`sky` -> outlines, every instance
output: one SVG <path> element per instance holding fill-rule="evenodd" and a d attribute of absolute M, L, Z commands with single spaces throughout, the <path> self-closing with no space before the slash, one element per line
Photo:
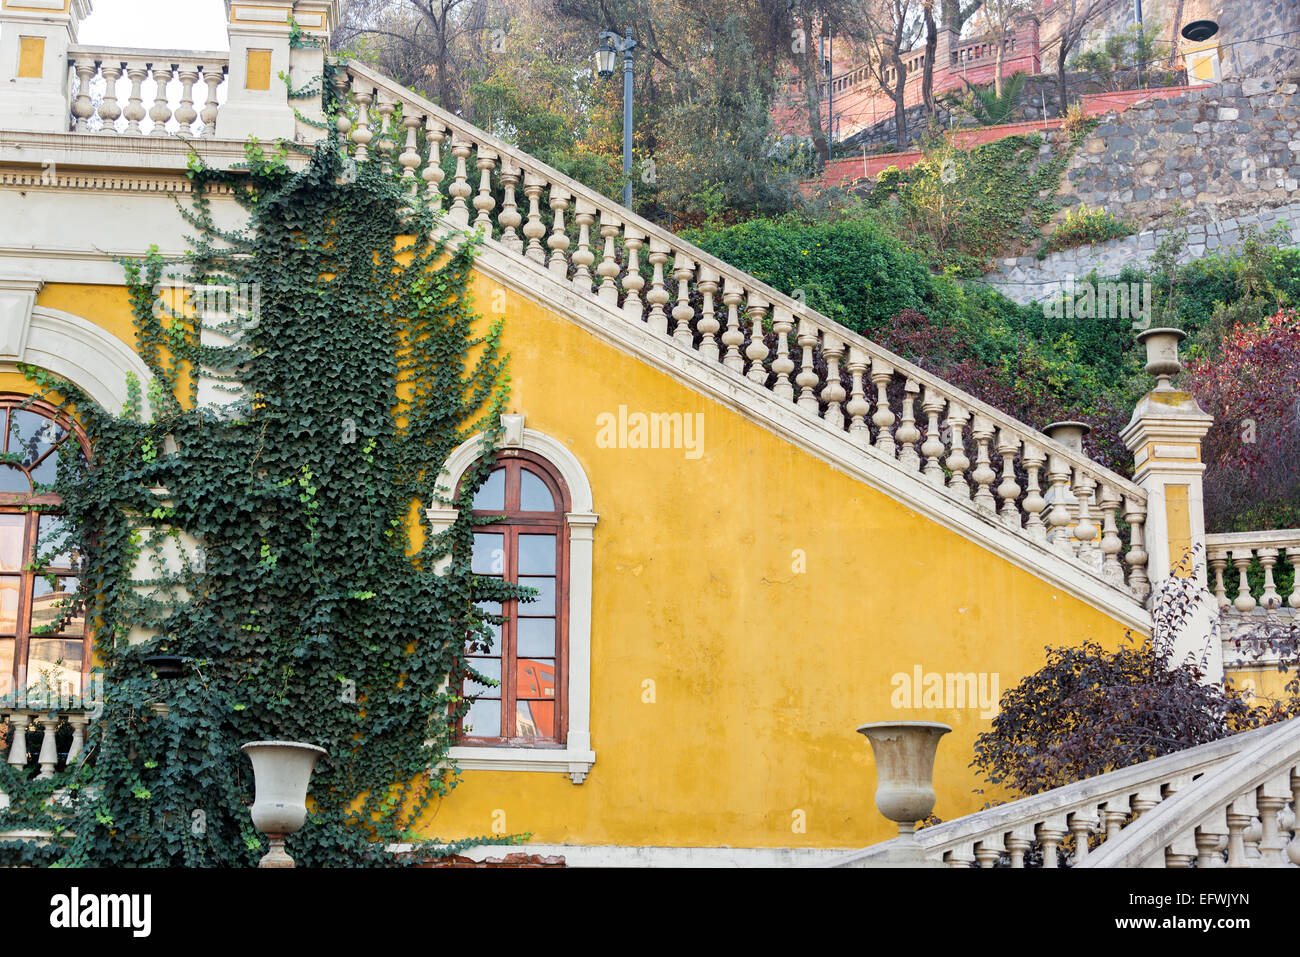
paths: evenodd
<path fill-rule="evenodd" d="M 206 51 L 224 51 L 228 49 L 224 0 L 92 0 L 92 14 L 81 23 L 77 41 L 83 45 Z"/>

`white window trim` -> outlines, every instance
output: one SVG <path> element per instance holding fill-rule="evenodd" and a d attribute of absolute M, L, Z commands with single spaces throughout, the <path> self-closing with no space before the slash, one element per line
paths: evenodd
<path fill-rule="evenodd" d="M 449 757 L 463 770 L 533 771 L 567 773 L 575 784 L 582 784 L 597 758 L 590 746 L 590 665 L 593 537 L 598 515 L 594 512 L 591 486 L 581 465 L 565 445 L 542 433 L 523 427 L 524 415 L 501 415 L 505 433 L 500 448 L 520 448 L 541 456 L 559 472 L 569 490 L 570 510 L 564 515 L 569 537 L 569 584 L 567 686 L 568 728 L 564 749 L 461 745 L 450 748 Z M 466 472 L 482 454 L 482 432 L 458 446 L 448 458 L 437 484 L 453 493 Z M 458 516 L 458 509 L 434 505 L 425 512 L 433 535 L 452 527 Z"/>

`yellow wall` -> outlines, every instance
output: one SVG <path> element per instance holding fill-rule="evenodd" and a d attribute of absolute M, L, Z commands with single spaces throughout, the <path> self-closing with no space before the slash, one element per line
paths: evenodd
<path fill-rule="evenodd" d="M 709 846 L 862 846 L 896 834 L 874 808 L 875 773 L 859 723 L 881 720 L 939 720 L 954 726 L 939 746 L 936 813 L 947 819 L 979 809 L 989 797 L 975 795 L 970 763 L 975 735 L 990 725 L 973 710 L 895 710 L 890 703 L 892 674 L 914 671 L 998 673 L 1003 691 L 1043 664 L 1043 647 L 1092 637 L 1112 646 L 1124 632 L 1114 621 L 811 456 L 513 292 L 506 292 L 504 347 L 511 353 L 512 411 L 526 413 L 526 425 L 566 443 L 588 473 L 599 518 L 594 541 L 591 733 L 597 761 L 585 783 L 576 787 L 562 773 L 465 771 L 460 785 L 427 815 L 425 833 L 443 839 L 491 832 L 494 823 L 542 842 Z M 631 411 L 704 413 L 703 455 L 692 462 L 681 450 L 598 448 L 596 418 L 622 404 Z M 479 274 L 474 291 L 481 312 L 502 301 L 498 284 Z M 646 680 L 655 681 L 656 701 L 641 703 Z M 796 549 L 806 554 L 806 573 L 795 573 Z"/>

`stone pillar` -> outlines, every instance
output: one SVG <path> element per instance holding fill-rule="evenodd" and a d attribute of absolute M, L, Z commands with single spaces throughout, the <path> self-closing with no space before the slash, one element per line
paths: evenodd
<path fill-rule="evenodd" d="M 319 97 L 290 100 L 282 74 L 288 75 L 295 89 L 305 88 L 323 73 L 324 56 L 339 15 L 339 0 L 226 0 L 230 54 L 228 94 L 218 118 L 218 133 L 222 138 L 243 140 L 252 135 L 266 142 L 281 139 L 311 142 L 323 137 L 323 132 L 297 120 L 294 110 L 318 122 L 322 115 Z M 322 48 L 290 48 L 290 15 L 301 31 L 322 43 Z"/>
<path fill-rule="evenodd" d="M 1135 458 L 1134 481 L 1148 493 L 1145 539 L 1149 559 L 1147 567 L 1153 591 L 1169 576 L 1194 577 L 1206 588 L 1206 548 L 1202 484 L 1201 442 L 1213 423 L 1213 417 L 1202 410 L 1191 393 L 1174 388 L 1170 380 L 1183 369 L 1177 345 L 1186 335 L 1178 329 L 1152 328 L 1137 335 L 1147 348 L 1146 372 L 1157 377 L 1157 387 L 1139 401 L 1121 437 Z M 1206 589 L 1205 598 L 1175 640 L 1177 657 L 1190 653 L 1199 656 L 1206 648 L 1217 612 L 1217 601 Z M 1222 652 L 1217 642 L 1211 642 L 1208 680 L 1222 680 Z"/>
<path fill-rule="evenodd" d="M 11 130 L 38 132 L 68 132 L 72 124 L 69 90 L 72 73 L 68 63 L 69 47 L 76 43 L 79 23 L 91 12 L 91 0 L 0 0 L 0 127 Z"/>

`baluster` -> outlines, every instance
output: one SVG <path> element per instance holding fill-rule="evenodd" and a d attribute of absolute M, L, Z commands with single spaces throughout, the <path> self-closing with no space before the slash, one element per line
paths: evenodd
<path fill-rule="evenodd" d="M 126 72 L 131 84 L 131 89 L 128 99 L 128 103 L 123 113 L 128 122 L 124 131 L 125 135 L 139 136 L 144 134 L 140 122 L 148 115 L 143 105 L 142 90 L 142 83 L 148 75 L 148 71 L 143 63 L 128 64 Z"/>
<path fill-rule="evenodd" d="M 27 762 L 26 731 L 33 713 L 23 710 L 11 710 L 9 714 L 9 724 L 13 732 L 8 759 L 8 763 L 15 768 L 24 768 Z"/>
<path fill-rule="evenodd" d="M 971 415 L 963 406 L 950 401 L 947 420 L 950 431 L 950 453 L 945 461 L 950 473 L 948 487 L 951 492 L 962 500 L 968 500 L 970 496 L 970 488 L 965 476 L 965 471 L 970 465 L 970 461 L 964 450 L 963 430 Z"/>
<path fill-rule="evenodd" d="M 338 103 L 340 107 L 335 120 L 336 129 L 345 144 L 348 140 L 348 134 L 352 127 L 351 120 L 342 107 L 345 103 L 350 78 L 346 70 L 337 70 L 334 76 L 334 84 Z M 207 82 L 210 67 L 204 65 L 204 81 Z M 202 119 L 207 126 L 206 108 Z"/>
<path fill-rule="evenodd" d="M 1020 514 L 1016 504 L 1021 489 L 1015 478 L 1014 458 L 1019 450 L 1021 439 L 1006 428 L 999 428 L 997 437 L 996 450 L 1002 459 L 1001 481 L 997 488 L 998 497 L 1002 499 L 1000 518 L 1005 526 L 1014 530 L 1020 530 Z"/>
<path fill-rule="evenodd" d="M 597 219 L 597 207 L 583 198 L 575 198 L 575 221 L 578 227 L 578 236 L 577 247 L 571 257 L 574 266 L 573 285 L 584 294 L 591 294 L 593 287 L 593 278 L 591 268 L 595 261 L 595 255 L 591 247 L 591 228 Z"/>
<path fill-rule="evenodd" d="M 1120 798 L 1114 798 L 1107 801 L 1102 812 L 1102 818 L 1105 830 L 1105 839 L 1110 840 L 1118 835 L 1129 815 L 1129 798 L 1125 796 Z"/>
<path fill-rule="evenodd" d="M 936 392 L 932 386 L 926 385 L 922 409 L 927 418 L 926 436 L 920 451 L 925 457 L 924 476 L 933 486 L 942 487 L 944 480 L 943 468 L 940 464 L 940 457 L 944 454 L 945 447 L 942 440 L 939 419 L 943 412 L 946 404 L 944 397 Z"/>
<path fill-rule="evenodd" d="M 991 869 L 995 866 L 1004 850 L 1002 834 L 979 840 L 975 846 L 975 856 L 981 869 Z"/>
<path fill-rule="evenodd" d="M 391 119 L 396 107 L 396 103 L 391 97 L 377 92 L 376 111 L 379 115 L 379 138 L 377 147 L 381 160 L 381 170 L 386 176 L 392 172 L 392 156 L 395 144 L 391 138 Z"/>
<path fill-rule="evenodd" d="M 1103 533 L 1100 542 L 1100 551 L 1102 555 L 1102 574 L 1104 579 L 1116 585 L 1122 585 L 1124 581 L 1123 569 L 1119 556 L 1123 546 L 1118 531 L 1115 515 L 1120 505 L 1120 498 L 1117 490 L 1109 482 L 1099 486 L 1098 498 L 1103 524 Z"/>
<path fill-rule="evenodd" d="M 540 198 L 546 184 L 543 178 L 525 169 L 523 190 L 528 203 L 527 220 L 522 227 L 522 231 L 527 241 L 525 256 L 544 266 L 546 262 L 546 253 L 541 241 L 546 232 L 540 209 Z"/>
<path fill-rule="evenodd" d="M 780 398 L 788 402 L 793 400 L 794 392 L 790 377 L 795 367 L 793 360 L 789 356 L 789 335 L 794 328 L 793 313 L 786 307 L 776 304 L 773 309 L 773 329 L 776 339 L 776 354 L 771 363 L 771 370 L 776 376 L 772 391 Z"/>
<path fill-rule="evenodd" d="M 1043 868 L 1058 868 L 1058 855 L 1057 851 L 1060 843 L 1067 835 L 1068 831 L 1063 817 L 1052 819 L 1037 826 L 1036 831 L 1038 840 L 1042 847 Z"/>
<path fill-rule="evenodd" d="M 105 91 L 99 107 L 99 116 L 104 121 L 100 133 L 104 135 L 113 135 L 117 133 L 116 121 L 121 114 L 116 95 L 116 84 L 122 73 L 122 64 L 105 61 L 100 68 L 106 84 Z"/>
<path fill-rule="evenodd" d="M 1226 866 L 1233 869 L 1248 867 L 1250 855 L 1246 847 L 1246 840 L 1255 815 L 1254 793 L 1233 799 L 1226 813 L 1225 821 L 1228 832 L 1228 840 L 1227 844 L 1228 856 Z"/>
<path fill-rule="evenodd" d="M 1238 597 L 1232 602 L 1237 611 L 1243 614 L 1251 612 L 1256 606 L 1256 601 L 1250 593 L 1250 588 L 1248 580 L 1248 570 L 1253 558 L 1252 550 L 1248 548 L 1232 549 L 1231 554 L 1232 561 L 1239 573 Z"/>
<path fill-rule="evenodd" d="M 1211 551 L 1208 556 L 1208 563 L 1214 578 L 1213 590 L 1217 600 L 1220 611 L 1225 611 L 1231 607 L 1231 602 L 1227 597 L 1224 579 L 1224 573 L 1228 564 L 1228 553 L 1224 551 Z"/>
<path fill-rule="evenodd" d="M 1286 551 L 1286 558 L 1294 573 L 1292 588 L 1288 600 L 1288 605 L 1294 609 L 1300 609 L 1300 548 L 1288 547 Z M 1300 802 L 1297 802 L 1297 812 L 1300 813 Z"/>
<path fill-rule="evenodd" d="M 1068 829 L 1075 839 L 1074 863 L 1076 866 L 1086 860 L 1089 852 L 1089 839 L 1091 834 L 1099 828 L 1100 824 L 1093 809 L 1073 812 L 1068 816 Z"/>
<path fill-rule="evenodd" d="M 1139 601 L 1145 601 L 1151 590 L 1146 569 L 1148 555 L 1144 548 L 1143 530 L 1146 514 L 1145 503 L 1126 497 L 1124 518 L 1130 525 L 1130 547 L 1124 561 L 1130 566 L 1129 577 L 1130 590 Z"/>
<path fill-rule="evenodd" d="M 1071 517 L 1066 501 L 1068 483 L 1071 476 L 1071 469 L 1068 462 L 1056 454 L 1049 456 L 1048 475 L 1050 486 L 1051 504 L 1046 517 L 1049 528 L 1049 538 L 1056 550 L 1068 556 L 1073 556 L 1073 547 L 1068 533 Z"/>
<path fill-rule="evenodd" d="M 200 116 L 203 126 L 202 136 L 208 138 L 215 137 L 219 106 L 217 91 L 224 77 L 225 68 L 212 65 L 203 65 L 203 81 L 208 88 L 206 101 Z M 338 128 L 345 137 L 351 124 L 349 120 L 340 113 Z M 344 78 L 346 83 L 346 75 L 342 74 Z"/>
<path fill-rule="evenodd" d="M 629 224 L 624 224 L 623 235 L 624 247 L 627 258 L 624 269 L 622 283 L 624 291 L 623 311 L 628 320 L 640 322 L 643 315 L 643 303 L 640 296 L 640 291 L 646 283 L 639 271 L 639 251 L 643 246 L 646 237 L 641 231 Z"/>
<path fill-rule="evenodd" d="M 844 415 L 841 405 L 847 396 L 841 380 L 839 365 L 845 350 L 845 342 L 837 335 L 828 331 L 822 335 L 822 351 L 828 365 L 826 381 L 821 393 L 821 401 L 827 405 L 822 419 L 834 430 L 841 431 L 844 426 Z"/>
<path fill-rule="evenodd" d="M 1273 569 L 1278 560 L 1279 550 L 1275 548 L 1260 548 L 1256 554 L 1263 569 L 1264 579 L 1264 587 L 1260 603 L 1266 610 L 1272 610 L 1281 606 L 1281 599 L 1276 587 Z"/>
<path fill-rule="evenodd" d="M 473 149 L 473 143 L 453 130 L 451 141 L 451 151 L 456 163 L 452 181 L 449 186 L 448 193 L 453 199 L 447 218 L 454 224 L 461 227 L 467 226 L 469 222 L 469 208 L 467 201 L 473 191 L 468 181 L 467 161 Z M 533 208 L 536 208 L 535 198 L 541 194 L 542 180 L 536 178 Z M 537 245 L 537 256 L 529 256 L 541 262 L 542 258 L 540 243 Z M 540 214 L 538 212 L 538 236 L 541 236 Z M 526 184 L 531 174 L 526 174 Z M 529 187 L 525 186 L 526 195 Z"/>
<path fill-rule="evenodd" d="M 149 136 L 160 137 L 167 135 L 166 125 L 172 114 L 168 101 L 167 87 L 170 82 L 174 65 L 170 64 L 152 64 L 152 77 L 156 85 L 156 93 L 154 105 L 149 112 L 149 116 L 154 125 Z"/>
<path fill-rule="evenodd" d="M 797 403 L 798 407 L 815 416 L 820 412 L 820 405 L 815 390 L 821 380 L 815 368 L 814 351 L 818 342 L 818 332 L 816 326 L 807 319 L 800 318 L 796 341 L 801 350 L 800 370 L 794 380 L 801 390 Z"/>
<path fill-rule="evenodd" d="M 945 853 L 944 860 L 948 867 L 970 869 L 975 862 L 973 846 L 968 844 L 957 847 Z"/>
<path fill-rule="evenodd" d="M 892 367 L 878 359 L 873 359 L 870 377 L 877 389 L 876 410 L 872 417 L 872 422 L 877 426 L 876 449 L 891 458 L 895 457 L 896 449 L 892 428 L 897 419 L 889 405 L 887 390 L 895 372 Z"/>
<path fill-rule="evenodd" d="M 422 122 L 422 117 L 413 110 L 406 109 L 402 121 L 405 128 L 405 140 L 404 147 L 397 160 L 402 169 L 401 178 L 405 187 L 414 195 L 418 187 L 415 170 L 419 166 L 421 159 L 418 147 L 418 129 Z"/>
<path fill-rule="evenodd" d="M 747 377 L 761 386 L 765 387 L 769 373 L 763 364 L 770 350 L 766 347 L 763 321 L 769 307 L 769 302 L 753 291 L 748 292 L 747 311 L 751 324 L 750 342 L 745 349 L 745 354 L 749 361 Z"/>
<path fill-rule="evenodd" d="M 175 114 L 175 118 L 179 124 L 178 133 L 182 135 L 191 135 L 193 131 L 193 124 L 198 118 L 198 112 L 194 109 L 193 89 L 199 78 L 199 73 L 197 67 L 182 67 L 179 72 L 179 76 L 182 86 L 180 105 Z"/>
<path fill-rule="evenodd" d="M 996 511 L 996 501 L 990 487 L 998 476 L 991 465 L 989 448 L 994 432 L 993 423 L 983 415 L 975 415 L 972 424 L 972 434 L 976 447 L 976 461 L 971 476 L 975 483 L 974 503 L 979 511 L 989 515 L 994 515 Z"/>
<path fill-rule="evenodd" d="M 1078 519 L 1073 530 L 1073 537 L 1077 545 L 1073 546 L 1080 561 L 1085 564 L 1100 568 L 1100 554 L 1092 543 L 1099 533 L 1097 527 L 1091 520 L 1090 509 L 1095 481 L 1077 466 L 1074 470 L 1074 485 L 1073 490 L 1078 506 Z"/>
<path fill-rule="evenodd" d="M 524 247 L 523 239 L 516 230 L 524 220 L 519 211 L 515 193 L 523 173 L 521 169 L 513 165 L 508 157 L 503 157 L 499 175 L 503 193 L 502 208 L 497 218 L 501 233 L 499 241 L 507 248 L 522 255 Z M 590 275 L 588 275 L 587 291 L 590 291 Z"/>
<path fill-rule="evenodd" d="M 727 322 L 726 329 L 722 334 L 721 339 L 726 351 L 722 361 L 726 367 L 738 373 L 743 371 L 743 360 L 739 347 L 744 342 L 744 334 L 740 327 L 738 308 L 743 296 L 743 291 L 738 282 L 728 275 L 724 282 L 722 300 L 727 309 Z"/>
<path fill-rule="evenodd" d="M 604 241 L 602 259 L 595 272 L 603 278 L 598 293 L 600 299 L 611 307 L 618 308 L 618 289 L 616 278 L 620 270 L 616 257 L 615 238 L 620 230 L 620 224 L 612 213 L 603 210 L 600 215 L 600 234 Z"/>
<path fill-rule="evenodd" d="M 74 66 L 78 81 L 78 91 L 72 107 L 72 113 L 75 118 L 74 132 L 83 133 L 90 132 L 89 121 L 90 117 L 96 114 L 90 93 L 90 85 L 97 72 L 96 62 L 91 60 L 77 59 Z"/>
<path fill-rule="evenodd" d="M 1230 830 L 1224 809 L 1219 810 L 1195 828 L 1193 838 L 1196 849 L 1197 869 L 1207 869 L 1222 868 L 1224 864 L 1220 851 L 1229 845 Z"/>
<path fill-rule="evenodd" d="M 1295 866 L 1300 867 L 1300 770 L 1293 768 L 1290 772 L 1289 782 L 1292 792 L 1292 804 L 1294 811 L 1292 824 L 1293 828 L 1292 836 L 1287 848 L 1287 855 L 1291 863 Z M 1288 557 L 1298 557 L 1292 551 L 1288 549 Z M 1300 582 L 1297 589 L 1293 591 L 1293 595 L 1300 591 Z"/>
<path fill-rule="evenodd" d="M 695 264 L 689 257 L 679 251 L 675 256 L 673 275 L 677 285 L 677 301 L 672 310 L 672 317 L 674 321 L 673 338 L 677 343 L 688 349 L 693 347 L 693 336 L 690 326 L 690 321 L 695 314 L 689 300 L 690 292 L 689 283 L 694 274 Z"/>
<path fill-rule="evenodd" d="M 1027 488 L 1023 506 L 1026 516 L 1025 531 L 1031 540 L 1041 543 L 1047 542 L 1047 529 L 1040 515 L 1046 506 L 1046 502 L 1041 492 L 1039 475 L 1046 460 L 1044 451 L 1038 446 L 1026 441 L 1021 458 L 1027 473 Z"/>
<path fill-rule="evenodd" d="M 699 352 L 709 362 L 718 362 L 720 354 L 720 348 L 716 335 L 720 327 L 715 312 L 714 298 L 718 290 L 720 277 L 710 265 L 702 264 L 697 285 L 702 298 L 701 314 L 698 323 L 698 330 L 701 336 Z"/>
<path fill-rule="evenodd" d="M 426 184 L 426 193 L 431 209 L 436 215 L 443 211 L 443 199 L 441 191 L 441 184 L 446 174 L 442 168 L 441 145 L 446 139 L 446 131 L 442 124 L 432 117 L 426 119 L 426 142 L 428 146 L 428 156 L 422 176 Z"/>
<path fill-rule="evenodd" d="M 479 187 L 477 193 L 473 198 L 472 204 L 477 211 L 473 224 L 475 230 L 480 230 L 490 238 L 492 231 L 491 215 L 495 205 L 491 179 L 492 172 L 495 168 L 498 156 L 494 151 L 480 145 L 477 150 L 475 164 L 479 172 Z M 554 197 L 552 197 L 552 205 L 554 208 Z"/>
<path fill-rule="evenodd" d="M 560 187 L 552 185 L 549 192 L 549 205 L 552 212 L 552 227 L 546 242 L 551 252 L 547 268 L 562 279 L 567 279 L 568 269 L 567 251 L 570 241 L 566 232 L 564 215 L 571 202 L 571 195 Z"/>
<path fill-rule="evenodd" d="M 1031 848 L 1034 838 L 1033 826 L 1019 825 L 1007 837 L 1005 842 L 1010 858 L 1010 867 L 1014 869 L 1024 869 L 1024 854 Z"/>
<path fill-rule="evenodd" d="M 667 243 L 656 237 L 650 237 L 648 259 L 652 267 L 652 276 L 650 288 L 646 295 L 646 300 L 650 306 L 647 317 L 647 326 L 657 335 L 666 336 L 668 331 L 668 318 L 665 306 L 670 297 L 665 284 L 664 267 L 670 256 L 670 248 Z"/>
<path fill-rule="evenodd" d="M 355 158 L 358 163 L 364 163 L 369 156 L 368 147 L 372 141 L 374 135 L 370 127 L 369 107 L 372 102 L 374 94 L 374 88 L 367 85 L 357 88 L 354 83 L 354 97 L 357 107 L 357 119 L 356 124 L 351 133 L 351 141 L 356 144 Z"/>
<path fill-rule="evenodd" d="M 50 712 L 38 716 L 38 721 L 44 731 L 38 758 L 40 770 L 36 778 L 45 779 L 53 777 L 57 763 L 56 729 L 59 719 L 57 712 Z"/>
<path fill-rule="evenodd" d="M 72 729 L 72 738 L 66 760 L 65 768 L 70 769 L 75 766 L 76 760 L 83 750 L 85 741 L 85 731 L 90 719 L 86 714 L 74 713 L 67 716 Z"/>
<path fill-rule="evenodd" d="M 849 430 L 850 438 L 857 444 L 865 448 L 870 447 L 871 443 L 869 427 L 866 423 L 866 417 L 870 410 L 870 404 L 865 395 L 864 378 L 870 363 L 868 355 L 856 346 L 850 346 L 847 367 L 851 380 L 849 399 L 844 409 L 850 419 Z"/>
<path fill-rule="evenodd" d="M 1282 867 L 1287 865 L 1285 853 L 1288 841 L 1280 832 L 1278 813 L 1286 807 L 1291 797 L 1289 775 L 1285 773 L 1269 780 L 1258 787 L 1255 793 L 1255 801 L 1262 826 L 1262 831 L 1259 847 L 1264 867 Z"/>
<path fill-rule="evenodd" d="M 909 377 L 905 383 L 901 422 L 895 436 L 899 446 L 898 461 L 910 471 L 918 471 L 920 464 L 920 458 L 916 449 L 916 444 L 921 438 L 920 430 L 916 427 L 915 410 L 915 402 L 921 388 L 920 383 Z"/>

